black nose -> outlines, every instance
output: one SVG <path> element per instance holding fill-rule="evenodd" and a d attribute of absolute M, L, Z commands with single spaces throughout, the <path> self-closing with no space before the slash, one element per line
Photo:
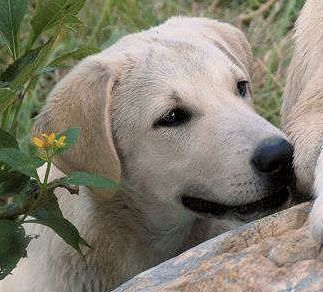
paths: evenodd
<path fill-rule="evenodd" d="M 289 175 L 292 171 L 293 146 L 286 140 L 280 137 L 272 137 L 262 141 L 260 145 L 256 149 L 252 158 L 252 162 L 258 171 L 268 174 L 280 174 Z"/>

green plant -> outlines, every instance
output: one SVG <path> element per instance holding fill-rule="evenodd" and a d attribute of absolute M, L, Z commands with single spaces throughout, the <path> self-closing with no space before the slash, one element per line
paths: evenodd
<path fill-rule="evenodd" d="M 20 109 L 26 100 L 30 102 L 35 89 L 39 87 L 43 76 L 56 69 L 65 67 L 68 61 L 81 59 L 98 51 L 95 47 L 83 45 L 64 52 L 60 50 L 60 41 L 68 31 L 76 32 L 81 25 L 78 13 L 85 4 L 85 0 L 0 0 L 0 43 L 1 59 L 5 60 L 0 76 L 0 280 L 7 276 L 16 265 L 20 258 L 26 255 L 26 248 L 32 237 L 25 235 L 23 224 L 27 223 L 35 223 L 45 225 L 52 229 L 71 246 L 81 253 L 80 245 L 87 245 L 86 241 L 81 237 L 74 225 L 64 218 L 54 194 L 55 187 L 64 187 L 73 192 L 71 185 L 86 185 L 101 188 L 118 188 L 117 184 L 105 178 L 81 172 L 76 172 L 56 181 L 49 182 L 48 177 L 53 157 L 71 148 L 77 141 L 79 134 L 79 129 L 69 129 L 57 136 L 53 133 L 33 138 L 34 146 L 30 145 L 30 137 L 18 142 L 16 138 L 18 134 L 19 116 L 23 115 Z M 43 179 L 38 176 L 37 169 L 46 163 L 46 173 Z M 30 117 L 24 119 L 24 123 L 28 123 Z"/>
<path fill-rule="evenodd" d="M 67 30 L 76 30 L 81 23 L 78 14 L 82 7 L 84 6 L 85 0 L 40 0 L 35 3 L 28 0 L 0 0 L 0 36 L 8 55 L 7 62 L 10 64 L 0 73 L 0 124 L 1 128 L 15 134 L 18 113 L 24 100 L 29 98 L 32 91 L 37 85 L 42 75 L 64 65 L 65 62 L 71 59 L 81 59 L 88 55 L 99 51 L 95 48 L 86 46 L 79 47 L 72 51 L 56 56 L 56 50 L 60 39 Z M 29 28 L 21 31 L 22 25 Z"/>
<path fill-rule="evenodd" d="M 82 254 L 81 249 L 81 245 L 89 246 L 79 233 L 75 226 L 64 217 L 59 207 L 54 191 L 58 187 L 67 188 L 70 192 L 75 193 L 75 189 L 71 185 L 84 185 L 99 188 L 103 188 L 116 189 L 121 187 L 113 181 L 96 175 L 83 172 L 73 172 L 65 177 L 49 182 L 49 175 L 51 168 L 53 157 L 61 154 L 72 147 L 77 142 L 80 132 L 78 128 L 69 129 L 57 135 L 54 132 L 48 135 L 44 134 L 40 137 L 33 137 L 34 150 L 29 155 L 21 151 L 15 138 L 5 131 L 0 130 L 0 199 L 6 199 L 6 204 L 0 205 L 0 280 L 7 276 L 14 268 L 20 259 L 26 255 L 26 249 L 32 237 L 26 235 L 22 224 L 29 223 L 41 224 L 47 226 L 53 230 L 68 244 Z M 44 178 L 40 178 L 36 169 L 46 164 L 46 169 Z"/>

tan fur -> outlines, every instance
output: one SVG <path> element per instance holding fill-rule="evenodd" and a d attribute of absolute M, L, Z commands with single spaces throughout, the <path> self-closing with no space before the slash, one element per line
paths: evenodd
<path fill-rule="evenodd" d="M 40 226 L 28 226 L 28 233 L 40 234 L 39 239 L 32 241 L 28 249 L 28 258 L 21 261 L 14 273 L 0 284 L 0 292 L 107 291 L 138 273 L 172 257 L 192 246 L 243 222 L 233 218 L 211 218 L 200 216 L 184 207 L 178 197 L 182 191 L 199 192 L 202 197 L 224 204 L 233 205 L 245 204 L 267 196 L 269 191 L 255 175 L 249 160 L 261 140 L 274 135 L 283 136 L 281 132 L 255 113 L 249 99 L 244 100 L 235 93 L 237 80 L 250 80 L 252 64 L 250 48 L 243 34 L 231 25 L 204 18 L 172 18 L 164 24 L 146 31 L 124 37 L 113 46 L 96 55 L 86 58 L 67 75 L 53 90 L 35 126 L 35 133 L 57 131 L 70 127 L 81 127 L 81 138 L 77 147 L 55 161 L 56 166 L 65 172 L 76 170 L 89 171 L 119 180 L 128 191 L 115 193 L 81 188 L 79 196 L 70 195 L 64 190 L 57 190 L 59 202 L 65 216 L 76 225 L 83 237 L 89 242 L 93 249 L 84 249 L 87 261 L 87 267 L 81 257 L 48 228 Z M 194 119 L 187 125 L 171 129 L 155 129 L 151 126 L 164 112 L 177 104 L 184 105 L 193 109 Z M 62 174 L 56 168 L 51 175 L 54 179 Z"/>
<path fill-rule="evenodd" d="M 297 22 L 295 34 L 295 50 L 289 71 L 287 84 L 284 92 L 282 113 L 283 123 L 283 128 L 290 138 L 294 145 L 295 149 L 295 170 L 297 177 L 299 190 L 304 193 L 311 193 L 314 180 L 314 170 L 318 156 L 320 151 L 323 131 L 323 121 L 322 117 L 323 109 L 323 78 L 322 61 L 323 53 L 322 49 L 323 43 L 323 30 L 319 28 L 323 25 L 323 2 L 319 0 L 311 0 L 307 1 Z"/>
<path fill-rule="evenodd" d="M 323 2 L 320 0 L 308 0 L 303 9 L 296 24 L 295 35 L 295 50 L 289 72 L 288 81 L 284 93 L 284 100 L 282 113 L 284 128 L 294 145 L 295 149 L 295 156 L 294 161 L 298 190 L 303 194 L 310 196 L 315 192 L 319 197 L 316 202 L 311 215 L 312 226 L 314 234 L 318 238 L 323 239 L 323 197 L 319 194 L 323 193 L 323 164 L 323 158 L 321 153 L 323 138 Z M 319 154 L 321 158 L 318 160 Z"/>

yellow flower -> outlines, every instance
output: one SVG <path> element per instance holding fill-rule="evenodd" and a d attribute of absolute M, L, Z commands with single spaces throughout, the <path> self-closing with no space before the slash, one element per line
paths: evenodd
<path fill-rule="evenodd" d="M 32 140 L 33 143 L 36 147 L 41 148 L 45 148 L 45 141 L 42 139 L 38 137 L 33 137 Z"/>
<path fill-rule="evenodd" d="M 46 142 L 49 147 L 53 146 L 55 142 L 56 136 L 56 134 L 54 133 L 52 133 L 48 135 L 44 133 L 42 135 L 45 139 Z"/>
<path fill-rule="evenodd" d="M 33 144 L 37 147 L 41 149 L 51 149 L 55 150 L 56 149 L 61 148 L 66 145 L 65 139 L 66 141 L 66 136 L 62 136 L 58 138 L 60 139 L 56 139 L 56 135 L 55 133 L 47 134 L 43 133 L 42 135 L 41 133 L 41 137 L 33 137 L 32 140 Z"/>
<path fill-rule="evenodd" d="M 66 142 L 65 144 L 66 136 L 61 136 L 57 141 L 55 138 L 55 145 L 57 148 L 61 148 L 65 146 Z"/>

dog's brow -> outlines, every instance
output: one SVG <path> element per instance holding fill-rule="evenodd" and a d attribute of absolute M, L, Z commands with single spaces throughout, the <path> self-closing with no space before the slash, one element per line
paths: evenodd
<path fill-rule="evenodd" d="M 230 59 L 232 63 L 236 65 L 246 76 L 248 76 L 247 71 L 245 67 L 241 62 L 241 61 L 236 58 L 228 49 L 219 42 L 217 41 L 213 40 L 214 45 L 223 53 Z"/>
<path fill-rule="evenodd" d="M 169 97 L 171 100 L 176 102 L 177 103 L 182 103 L 182 100 L 178 93 L 175 91 L 173 91 L 170 95 Z"/>

